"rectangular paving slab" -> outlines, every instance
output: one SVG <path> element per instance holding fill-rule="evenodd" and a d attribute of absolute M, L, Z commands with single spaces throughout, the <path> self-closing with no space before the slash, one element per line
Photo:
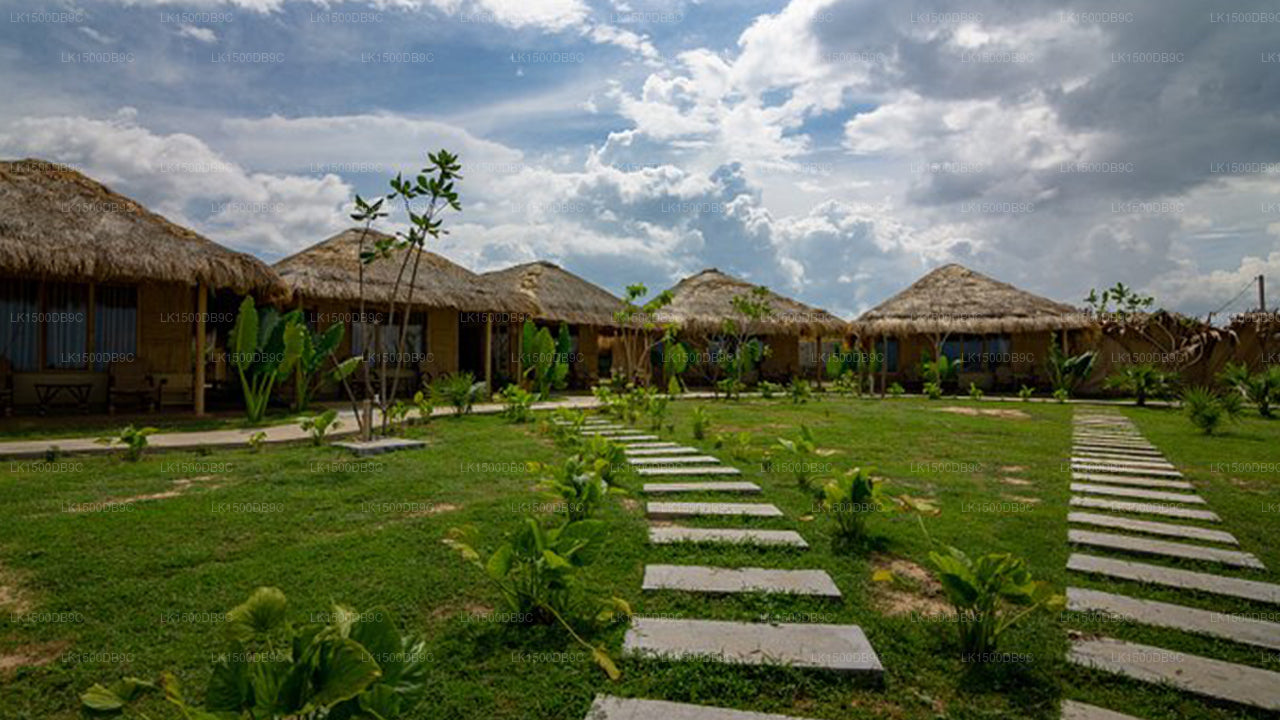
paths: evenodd
<path fill-rule="evenodd" d="M 615 441 L 622 442 L 653 441 L 657 441 L 659 439 L 657 435 L 637 434 L 626 434 L 624 435 L 610 436 L 610 439 Z"/>
<path fill-rule="evenodd" d="M 750 494 L 756 494 L 761 492 L 761 488 L 753 482 L 717 481 L 696 482 L 645 483 L 643 489 L 645 493 L 654 494 L 705 492 L 724 492 Z"/>
<path fill-rule="evenodd" d="M 1086 451 L 1074 450 L 1071 458 L 1072 462 L 1096 464 L 1103 464 L 1120 468 L 1133 467 L 1168 470 L 1176 470 L 1175 466 L 1164 460 L 1149 458 L 1145 459 L 1110 455 L 1097 455 Z"/>
<path fill-rule="evenodd" d="M 1079 443 L 1091 442 L 1124 446 L 1134 446 L 1155 449 L 1151 443 L 1140 436 L 1113 434 L 1085 433 L 1078 432 L 1073 434 L 1073 441 Z"/>
<path fill-rule="evenodd" d="M 783 570 L 760 568 L 728 568 L 701 566 L 664 565 L 646 565 L 642 590 L 671 590 L 720 594 L 760 592 L 841 598 L 840 591 L 828 574 L 822 570 Z"/>
<path fill-rule="evenodd" d="M 1170 650 L 1107 638 L 1073 641 L 1067 660 L 1073 663 L 1151 683 L 1169 685 L 1195 694 L 1271 710 L 1280 710 L 1280 673 Z"/>
<path fill-rule="evenodd" d="M 649 541 L 653 544 L 703 543 L 712 544 L 734 544 L 768 546 L 782 546 L 798 548 L 807 548 L 808 544 L 798 532 L 787 530 L 777 530 L 722 528 L 702 528 L 671 526 L 649 527 Z"/>
<path fill-rule="evenodd" d="M 1134 598 L 1127 596 L 1089 589 L 1069 587 L 1066 592 L 1068 609 L 1079 612 L 1098 612 L 1152 626 L 1169 628 L 1226 639 L 1234 642 L 1272 649 L 1280 649 L 1280 624 L 1238 615 L 1220 613 L 1168 603 Z"/>
<path fill-rule="evenodd" d="M 860 627 L 853 625 L 817 624 L 813 623 L 781 624 L 702 620 L 634 618 L 623 644 L 623 654 L 672 660 L 689 659 L 709 659 L 732 664 L 767 665 L 783 665 L 871 675 L 878 678 L 884 673 L 880 661 Z"/>
<path fill-rule="evenodd" d="M 1067 568 L 1072 571 L 1102 575 L 1108 577 L 1187 590 L 1192 590 L 1280 605 L 1280 585 L 1251 580 L 1130 561 L 1096 556 L 1074 552 L 1068 559 Z"/>
<path fill-rule="evenodd" d="M 1119 516 L 1075 511 L 1068 513 L 1068 522 L 1157 535 L 1237 545 L 1238 541 L 1231 533 L 1206 528 L 1141 520 Z"/>
<path fill-rule="evenodd" d="M 1097 461 L 1085 462 L 1072 458 L 1071 465 L 1073 470 L 1088 472 L 1131 475 L 1146 476 L 1164 478 L 1181 478 L 1182 474 L 1178 471 L 1144 467 L 1130 464 L 1111 461 L 1103 462 Z"/>
<path fill-rule="evenodd" d="M 725 466 L 691 466 L 687 467 L 638 467 L 635 472 L 642 477 L 665 476 L 702 476 L 725 475 L 740 475 L 741 471 L 737 467 Z"/>
<path fill-rule="evenodd" d="M 629 451 L 633 449 L 637 450 L 641 450 L 665 448 L 672 448 L 679 447 L 678 443 L 667 441 L 628 441 L 624 448 L 624 451 Z"/>
<path fill-rule="evenodd" d="M 1121 475 L 1112 475 L 1100 473 L 1084 473 L 1072 472 L 1072 480 L 1077 481 L 1151 488 L 1160 488 L 1190 490 L 1194 489 L 1191 483 L 1185 481 L 1150 478 Z"/>
<path fill-rule="evenodd" d="M 1132 536 L 1083 530 L 1069 529 L 1068 540 L 1072 543 L 1127 552 L 1220 563 L 1233 566 L 1257 569 L 1265 569 L 1265 565 L 1250 553 Z"/>
<path fill-rule="evenodd" d="M 1148 503 L 1114 500 L 1105 498 L 1073 496 L 1070 501 L 1070 506 L 1111 510 L 1119 512 L 1126 512 L 1147 514 L 1212 522 L 1220 522 L 1220 517 L 1211 511 L 1188 508 L 1179 506 L 1155 503 Z"/>
<path fill-rule="evenodd" d="M 762 503 L 724 503 L 702 502 L 647 502 L 646 507 L 647 516 L 652 519 L 671 519 L 702 516 L 736 516 L 769 518 L 770 517 L 783 517 L 782 511 L 772 504 Z"/>
<path fill-rule="evenodd" d="M 1072 482 L 1070 486 L 1070 491 L 1107 495 L 1192 504 L 1206 504 L 1200 496 L 1128 487 L 1121 487 L 1091 483 L 1078 483 Z"/>
<path fill-rule="evenodd" d="M 1142 720 L 1133 716 L 1122 714 L 1093 705 L 1067 700 L 1061 704 L 1061 720 Z"/>
<path fill-rule="evenodd" d="M 698 448 L 674 446 L 672 443 L 672 447 L 660 447 L 652 448 L 628 446 L 624 448 L 624 453 L 629 457 L 641 457 L 671 455 L 682 454 L 698 454 L 704 452 Z"/>
<path fill-rule="evenodd" d="M 765 713 L 647 699 L 627 699 L 601 695 L 596 697 L 584 720 L 805 720 L 797 717 Z"/>
<path fill-rule="evenodd" d="M 1095 443 L 1077 443 L 1072 446 L 1074 450 L 1096 454 L 1119 455 L 1123 457 L 1131 457 L 1140 458 L 1144 457 L 1163 458 L 1163 454 L 1159 450 L 1153 449 L 1135 448 Z"/>
<path fill-rule="evenodd" d="M 658 456 L 630 458 L 629 462 L 635 466 L 674 464 L 710 464 L 719 463 L 719 459 L 715 457 L 706 455 L 684 455 L 682 456 Z"/>

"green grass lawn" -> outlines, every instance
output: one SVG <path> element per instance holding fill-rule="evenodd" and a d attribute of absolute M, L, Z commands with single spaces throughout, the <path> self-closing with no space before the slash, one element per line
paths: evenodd
<path fill-rule="evenodd" d="M 384 605 L 407 630 L 426 637 L 433 661 L 428 701 L 414 718 L 581 719 L 596 692 L 720 705 L 817 718 L 936 718 L 1055 717 L 1061 697 L 1089 700 L 1144 717 L 1262 717 L 1068 667 L 1063 658 L 1068 630 L 1099 631 L 1076 619 L 1041 615 L 1010 634 L 1001 647 L 1009 662 L 985 665 L 960 662 L 951 623 L 913 613 L 893 614 L 922 598 L 909 578 L 896 585 L 871 583 L 872 566 L 893 558 L 924 565 L 930 545 L 915 520 L 905 516 L 872 519 L 873 543 L 859 550 L 834 550 L 828 523 L 789 473 L 762 471 L 758 451 L 807 424 L 830 454 L 816 459 L 835 473 L 856 466 L 873 467 L 900 491 L 933 498 L 943 513 L 925 521 L 933 539 L 974 553 L 1008 551 L 1027 558 L 1035 575 L 1064 586 L 1071 406 L 954 401 L 825 399 L 801 405 L 761 400 L 674 403 L 667 437 L 695 444 L 741 468 L 788 517 L 738 524 L 800 531 L 811 550 L 649 547 L 639 503 L 611 498 L 602 516 L 611 524 L 610 545 L 588 575 L 591 586 L 628 598 L 637 614 L 673 617 L 861 624 L 888 671 L 882 688 L 819 672 L 622 661 L 623 680 L 612 684 L 563 631 L 494 622 L 489 613 L 504 610 L 497 592 L 439 541 L 452 526 L 474 525 L 487 551 L 521 521 L 520 504 L 543 500 L 522 462 L 559 460 L 565 454 L 532 426 L 510 426 L 497 417 L 442 419 L 410 432 L 429 441 L 428 449 L 366 459 L 364 467 L 333 467 L 353 460 L 335 449 L 302 447 L 195 454 L 150 455 L 137 465 L 105 458 L 70 458 L 70 472 L 46 472 L 24 464 L 6 466 L 0 479 L 0 584 L 10 590 L 0 617 L 0 655 L 52 658 L 1 672 L 0 718 L 77 718 L 79 691 L 96 682 L 175 669 L 188 689 L 203 688 L 220 631 L 208 615 L 236 606 L 257 585 L 283 588 L 298 620 L 340 602 L 362 610 Z M 1280 549 L 1273 546 L 1280 495 L 1274 474 L 1222 472 L 1214 463 L 1280 463 L 1280 424 L 1253 419 L 1231 426 L 1223 437 L 1200 438 L 1175 411 L 1126 409 L 1153 442 L 1187 473 L 1231 532 L 1272 568 L 1280 567 Z M 645 562 L 827 569 L 846 597 L 840 602 L 758 596 L 706 597 L 639 591 Z M 1105 633 L 1280 669 L 1280 658 L 1237 646 L 1110 623 Z M 727 449 L 691 439 L 689 413 L 696 404 L 709 408 L 716 432 L 750 431 L 754 436 L 751 458 L 735 460 Z M 1016 411 L 1017 417 L 962 415 L 943 408 Z M 599 637 L 618 653 L 624 629 L 619 625 Z M 162 494 L 121 509 L 112 500 Z M 149 717 L 173 717 L 157 702 Z M 1254 576 L 1280 582 L 1275 572 Z M 1104 588 L 1083 577 L 1071 581 Z"/>

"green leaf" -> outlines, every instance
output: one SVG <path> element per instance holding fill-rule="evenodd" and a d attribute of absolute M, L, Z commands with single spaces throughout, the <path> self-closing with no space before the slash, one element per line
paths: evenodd
<path fill-rule="evenodd" d="M 235 366 L 242 371 L 247 370 L 251 364 L 250 360 L 256 351 L 258 346 L 259 320 L 257 311 L 252 297 L 246 296 L 241 303 L 232 333 L 232 345 L 235 356 Z"/>
<path fill-rule="evenodd" d="M 236 637 L 244 638 L 249 636 L 266 634 L 283 624 L 286 619 L 287 601 L 283 592 L 275 587 L 258 587 L 245 602 L 229 611 L 227 617 L 230 629 Z"/>
<path fill-rule="evenodd" d="M 572 567 L 571 563 L 563 557 L 552 550 L 548 549 L 543 551 L 542 556 L 550 567 L 554 569 L 566 569 Z"/>
<path fill-rule="evenodd" d="M 208 710 L 234 712 L 238 713 L 255 705 L 254 694 L 250 679 L 250 672 L 248 662 L 238 648 L 229 654 L 229 658 L 215 663 L 206 691 L 205 706 Z"/>
<path fill-rule="evenodd" d="M 97 712 L 105 712 L 114 713 L 122 710 L 126 701 L 114 692 L 100 684 L 95 684 L 79 696 L 84 707 Z"/>
<path fill-rule="evenodd" d="M 486 571 L 493 579 L 498 580 L 505 578 L 510 571 L 512 563 L 513 549 L 510 544 L 504 544 L 493 553 L 486 564 Z"/>
<path fill-rule="evenodd" d="M 382 673 L 375 659 L 359 643 L 347 638 L 327 641 L 319 657 L 319 662 L 313 677 L 316 692 L 309 705 L 318 708 L 326 708 L 358 694 L 381 677 Z"/>
<path fill-rule="evenodd" d="M 606 652 L 601 647 L 592 647 L 592 656 L 597 665 L 603 669 L 612 681 L 616 681 L 621 678 L 621 674 L 612 660 Z"/>

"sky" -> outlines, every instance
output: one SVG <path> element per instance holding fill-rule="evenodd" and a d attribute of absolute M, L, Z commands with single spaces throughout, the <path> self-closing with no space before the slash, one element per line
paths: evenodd
<path fill-rule="evenodd" d="M 353 196 L 382 194 L 396 172 L 417 173 L 429 151 L 444 148 L 461 155 L 463 211 L 445 217 L 449 235 L 431 248 L 479 272 L 544 258 L 617 293 L 639 281 L 656 290 L 711 266 L 851 319 L 935 268 L 952 261 L 1060 301 L 1079 305 L 1089 290 L 1121 282 L 1155 296 L 1160 306 L 1198 315 L 1249 310 L 1252 291 L 1231 302 L 1260 273 L 1280 291 L 1280 13 L 1274 2 L 1182 2 L 842 0 L 373 0 L 341 3 L 306 0 L 92 0 L 0 4 L 0 157 L 61 161 L 224 245 L 274 261 L 348 227 Z"/>

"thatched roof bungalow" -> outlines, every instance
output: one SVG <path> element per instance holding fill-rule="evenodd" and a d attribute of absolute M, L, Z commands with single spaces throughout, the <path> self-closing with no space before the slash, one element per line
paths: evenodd
<path fill-rule="evenodd" d="M 746 333 L 764 338 L 771 349 L 771 356 L 761 366 L 761 377 L 781 380 L 794 375 L 815 375 L 820 374 L 822 353 L 837 350 L 848 333 L 848 324 L 833 314 L 770 291 L 763 296 L 773 312 L 758 320 L 751 321 L 741 317 L 733 305 L 733 298 L 750 294 L 758 286 L 714 269 L 707 269 L 683 279 L 671 288 L 672 302 L 657 313 L 656 321 L 661 324 L 678 323 L 683 337 L 712 341 L 721 333 L 726 319 L 734 319 Z"/>
<path fill-rule="evenodd" d="M 937 268 L 852 322 L 853 331 L 865 343 L 872 344 L 888 358 L 882 369 L 891 381 L 919 381 L 917 358 L 941 352 L 953 359 L 963 359 L 961 387 L 973 382 L 985 387 L 1036 383 L 1042 379 L 1042 369 L 1051 343 L 1057 335 L 1071 347 L 1071 335 L 1095 332 L 1095 322 L 1081 309 L 1031 293 L 954 263 Z"/>
<path fill-rule="evenodd" d="M 85 408 L 104 401 L 112 405 L 117 392 L 133 392 L 150 405 L 171 402 L 192 404 L 199 413 L 204 409 L 205 362 L 217 341 L 218 317 L 210 323 L 209 303 L 223 297 L 252 294 L 269 301 L 287 296 L 287 288 L 267 265 L 250 255 L 229 250 L 187 228 L 179 226 L 71 168 L 42 160 L 0 161 L 0 308 L 6 320 L 0 339 L 0 390 L 11 383 L 16 404 L 38 404 L 41 409 L 68 398 Z"/>
<path fill-rule="evenodd" d="M 573 345 L 570 381 L 571 385 L 581 387 L 588 386 L 601 376 L 600 350 L 602 335 L 607 335 L 616 324 L 614 314 L 624 306 L 622 300 L 600 287 L 550 262 L 535 261 L 483 274 L 483 278 L 504 297 L 518 298 L 529 308 L 525 311 L 537 324 L 548 326 L 554 332 L 561 322 L 568 326 Z M 519 355 L 518 340 L 519 324 L 499 328 L 499 335 L 495 340 L 495 364 L 501 371 L 513 376 L 519 373 L 518 359 Z"/>
<path fill-rule="evenodd" d="M 410 298 L 408 284 L 415 262 L 419 265 L 411 299 L 413 308 L 404 364 L 416 382 L 459 371 L 471 372 L 478 378 L 490 376 L 485 358 L 490 342 L 488 328 L 496 313 L 524 313 L 532 308 L 526 299 L 503 293 L 479 275 L 435 253 L 422 250 L 410 258 L 397 291 L 396 284 L 406 250 L 361 266 L 360 250 L 372 251 L 376 241 L 390 237 L 378 231 L 353 227 L 277 262 L 273 267 L 293 293 L 293 304 L 307 309 L 318 328 L 342 321 L 348 329 L 339 353 L 374 354 L 372 327 L 384 323 L 393 293 L 399 298 L 398 312 Z M 382 332 L 381 352 L 396 353 L 398 337 L 395 332 Z M 359 316 L 362 269 L 366 317 Z"/>

